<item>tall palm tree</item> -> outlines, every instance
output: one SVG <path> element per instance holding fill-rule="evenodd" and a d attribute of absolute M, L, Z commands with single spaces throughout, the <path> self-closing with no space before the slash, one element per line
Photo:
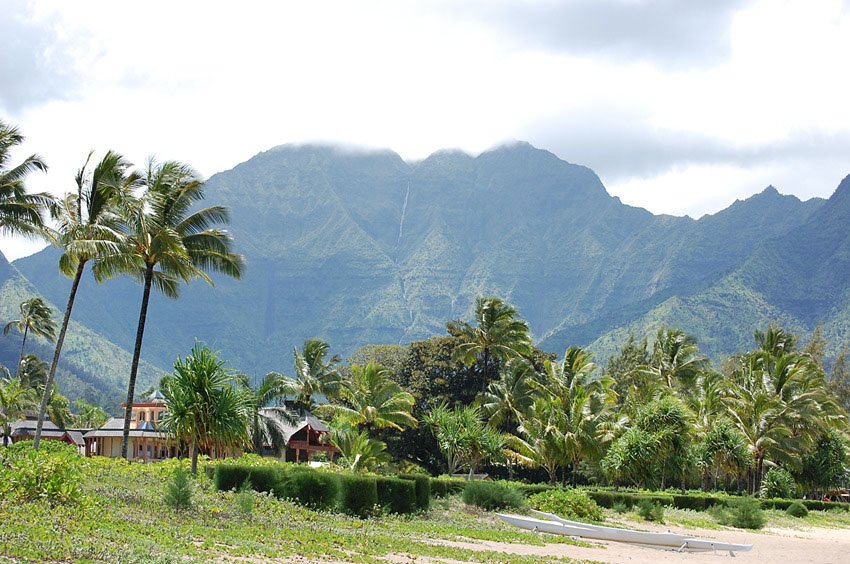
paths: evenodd
<path fill-rule="evenodd" d="M 26 410 L 34 405 L 34 396 L 31 389 L 24 385 L 19 378 L 13 378 L 4 367 L 0 367 L 5 374 L 0 380 L 0 425 L 2 425 L 3 437 L 3 442 L 4 446 L 8 445 L 8 441 L 11 430 L 11 424 L 25 416 Z"/>
<path fill-rule="evenodd" d="M 497 429 L 501 428 L 510 431 L 514 430 L 517 424 L 519 414 L 525 413 L 533 401 L 533 391 L 528 381 L 537 379 L 537 375 L 531 362 L 523 358 L 510 359 L 501 372 L 499 378 L 489 384 L 481 402 L 482 413 L 490 426 Z"/>
<path fill-rule="evenodd" d="M 402 390 L 400 386 L 391 379 L 389 371 L 377 364 L 371 362 L 364 366 L 358 365 L 351 366 L 351 375 L 342 382 L 339 391 L 339 398 L 345 403 L 322 406 L 323 410 L 330 413 L 351 425 L 364 429 L 370 433 L 378 429 L 389 428 L 401 431 L 406 427 L 416 427 L 418 423 L 411 413 L 415 400 L 411 394 Z"/>
<path fill-rule="evenodd" d="M 179 296 L 179 280 L 186 282 L 198 277 L 212 284 L 208 271 L 217 271 L 236 278 L 240 278 L 244 263 L 243 256 L 231 252 L 231 237 L 226 231 L 210 226 L 226 223 L 230 219 L 227 209 L 221 206 L 212 206 L 193 211 L 193 207 L 204 198 L 203 183 L 198 174 L 187 165 L 172 161 L 158 164 L 150 160 L 144 180 L 145 192 L 137 199 L 126 203 L 124 219 L 127 231 L 121 251 L 96 260 L 94 268 L 95 276 L 99 280 L 121 273 L 127 273 L 139 279 L 144 285 L 128 386 L 122 441 L 122 457 L 126 458 L 132 406 L 150 295 L 154 286 L 171 299 Z"/>
<path fill-rule="evenodd" d="M 20 375 L 20 367 L 23 360 L 26 341 L 29 333 L 42 337 L 50 341 L 54 341 L 56 324 L 53 320 L 51 307 L 40 297 L 33 297 L 21 303 L 19 307 L 20 311 L 20 317 L 7 323 L 3 329 L 3 334 L 7 335 L 13 327 L 22 334 L 22 340 L 17 371 Z"/>
<path fill-rule="evenodd" d="M 44 214 L 51 209 L 54 203 L 53 198 L 47 194 L 27 194 L 24 182 L 29 173 L 37 170 L 46 171 L 47 167 L 38 155 L 32 154 L 19 164 L 10 167 L 10 153 L 13 148 L 23 142 L 24 138 L 17 129 L 0 120 L 0 235 L 17 234 L 31 237 L 43 235 L 44 223 Z"/>
<path fill-rule="evenodd" d="M 680 330 L 665 328 L 660 328 L 657 334 L 648 370 L 671 389 L 691 386 L 701 371 L 705 369 L 707 364 L 706 359 L 698 354 L 699 352 L 696 339 Z"/>
<path fill-rule="evenodd" d="M 321 339 L 312 338 L 304 341 L 301 352 L 296 347 L 293 352 L 295 375 L 292 385 L 295 398 L 294 403 L 297 409 L 310 411 L 315 408 L 315 395 L 323 395 L 332 399 L 338 392 L 341 381 L 341 377 L 336 367 L 340 359 L 335 355 L 328 360 L 329 344 Z"/>
<path fill-rule="evenodd" d="M 88 167 L 93 153 L 90 153 L 75 177 L 76 190 L 67 194 L 58 206 L 57 225 L 51 236 L 53 244 L 63 250 L 59 260 L 59 272 L 73 279 L 48 375 L 44 394 L 42 398 L 34 444 L 34 448 L 38 448 L 44 419 L 55 377 L 78 288 L 87 263 L 107 255 L 118 252 L 122 240 L 121 220 L 116 208 L 124 203 L 139 183 L 139 174 L 127 171 L 131 165 L 124 157 L 114 151 L 108 151 L 89 174 Z"/>
<path fill-rule="evenodd" d="M 244 390 L 238 381 L 224 367 L 224 362 L 219 360 L 215 352 L 196 342 L 190 356 L 175 362 L 174 373 L 164 378 L 162 384 L 162 392 L 165 397 L 167 411 L 162 421 L 165 430 L 172 436 L 189 444 L 192 473 L 197 473 L 197 462 L 199 451 L 215 448 L 224 449 L 243 446 L 249 442 L 248 424 L 251 414 L 252 399 Z"/>
<path fill-rule="evenodd" d="M 251 409 L 249 424 L 252 451 L 259 454 L 268 443 L 276 453 L 285 447 L 285 439 L 283 433 L 283 426 L 288 423 L 296 423 L 297 415 L 284 406 L 277 405 L 281 399 L 291 392 L 292 388 L 290 380 L 281 374 L 272 372 L 265 375 L 263 379 L 256 388 L 251 386 L 247 376 L 241 375 L 240 380 L 245 393 L 249 396 Z"/>
<path fill-rule="evenodd" d="M 448 333 L 460 339 L 460 343 L 455 349 L 453 354 L 455 362 L 462 362 L 468 366 L 480 361 L 482 369 L 481 395 L 486 392 L 487 383 L 495 378 L 495 360 L 504 362 L 518 356 L 528 356 L 533 352 L 528 324 L 519 318 L 516 309 L 497 297 L 486 296 L 476 299 L 475 316 L 476 325 L 463 321 L 454 321 L 447 324 Z"/>

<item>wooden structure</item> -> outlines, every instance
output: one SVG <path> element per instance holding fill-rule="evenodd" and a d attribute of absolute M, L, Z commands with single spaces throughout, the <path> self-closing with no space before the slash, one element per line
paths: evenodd
<path fill-rule="evenodd" d="M 303 412 L 300 419 L 296 423 L 285 425 L 283 436 L 286 442 L 286 448 L 283 453 L 283 460 L 296 462 L 311 461 L 315 453 L 325 453 L 331 462 L 339 450 L 328 442 L 330 430 L 325 424 L 308 412 Z"/>

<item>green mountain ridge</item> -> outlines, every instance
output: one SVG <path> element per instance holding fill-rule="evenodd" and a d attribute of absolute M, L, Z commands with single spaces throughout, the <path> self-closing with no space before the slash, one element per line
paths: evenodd
<path fill-rule="evenodd" d="M 403 343 L 443 333 L 446 320 L 469 317 L 475 297 L 485 293 L 498 294 L 516 305 L 544 349 L 561 353 L 569 344 L 591 345 L 603 359 L 630 330 L 640 335 L 659 323 L 674 323 L 695 334 L 707 353 L 715 357 L 749 348 L 753 330 L 774 319 L 803 334 L 823 322 L 836 347 L 849 339 L 850 240 L 844 222 L 850 212 L 847 179 L 831 199 L 802 201 L 769 188 L 718 213 L 695 219 L 654 214 L 610 196 L 593 170 L 570 163 L 523 142 L 474 155 L 444 150 L 411 164 L 390 151 L 351 151 L 324 145 L 290 145 L 274 148 L 207 180 L 207 202 L 229 206 L 236 249 L 247 257 L 247 268 L 241 282 L 217 277 L 215 289 L 197 282 L 183 288 L 179 301 L 153 296 L 142 356 L 154 366 L 168 366 L 188 352 L 196 338 L 219 350 L 232 366 L 257 378 L 269 370 L 290 371 L 292 347 L 315 335 L 331 341 L 333 351 L 345 355 L 366 343 Z M 128 279 L 82 284 L 74 317 L 128 351 L 131 347 L 142 289 Z M 69 283 L 57 274 L 57 251 L 46 250 L 14 264 L 48 299 L 64 304 Z M 810 282 L 817 294 L 805 291 Z"/>

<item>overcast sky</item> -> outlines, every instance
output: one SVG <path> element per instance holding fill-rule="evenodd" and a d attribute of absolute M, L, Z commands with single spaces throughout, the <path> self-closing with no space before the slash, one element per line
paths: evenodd
<path fill-rule="evenodd" d="M 84 2 L 4 0 L 0 20 L 0 119 L 19 126 L 27 139 L 17 158 L 38 151 L 51 167 L 49 174 L 31 176 L 30 188 L 65 193 L 89 150 L 115 149 L 141 165 L 149 155 L 188 162 L 207 176 L 231 167 L 272 146 L 292 142 L 325 141 L 392 149 L 406 159 L 420 159 L 441 148 L 460 148 L 474 154 L 506 141 L 522 140 L 595 170 L 613 195 L 657 213 L 698 216 L 719 210 L 772 184 L 781 192 L 802 197 L 829 196 L 850 168 L 850 0 L 755 1 L 697 0 L 556 0 L 432 2 L 334 2 L 88 1 Z M 33 251 L 33 244 L 0 240 L 0 249 L 11 259 Z"/>

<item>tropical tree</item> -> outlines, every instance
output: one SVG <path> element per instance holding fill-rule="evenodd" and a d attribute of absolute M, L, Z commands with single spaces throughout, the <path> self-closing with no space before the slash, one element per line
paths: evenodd
<path fill-rule="evenodd" d="M 158 164 L 150 160 L 143 182 L 145 189 L 140 198 L 126 201 L 123 220 L 127 229 L 120 251 L 97 260 L 94 267 L 95 276 L 99 280 L 121 273 L 127 273 L 139 279 L 143 285 L 142 298 L 127 393 L 122 442 L 122 456 L 126 459 L 132 406 L 151 289 L 155 287 L 171 299 L 179 296 L 179 281 L 188 282 L 197 277 L 213 284 L 207 271 L 217 271 L 236 278 L 240 278 L 244 262 L 243 257 L 231 252 L 231 236 L 225 231 L 211 226 L 228 222 L 229 214 L 226 208 L 217 205 L 195 210 L 195 205 L 204 199 L 203 183 L 197 173 L 185 164 L 172 161 Z"/>
<path fill-rule="evenodd" d="M 51 210 L 54 203 L 53 198 L 46 193 L 28 194 L 24 183 L 27 176 L 35 170 L 46 171 L 47 167 L 38 155 L 33 154 L 17 165 L 10 165 L 11 150 L 23 142 L 24 138 L 17 129 L 0 120 L 0 234 L 7 235 L 15 234 L 31 237 L 44 235 L 44 214 Z"/>
<path fill-rule="evenodd" d="M 15 328 L 22 336 L 21 346 L 18 365 L 18 374 L 20 374 L 20 365 L 23 360 L 26 341 L 29 333 L 53 341 L 55 337 L 55 323 L 52 318 L 52 311 L 49 305 L 40 297 L 33 297 L 22 302 L 19 307 L 20 313 L 19 318 L 8 322 L 3 329 L 3 334 L 7 336 L 11 329 Z"/>
<path fill-rule="evenodd" d="M 695 338 L 678 329 L 662 328 L 658 330 L 647 370 L 671 389 L 688 388 L 707 365 L 706 359 L 698 354 L 699 350 Z"/>
<path fill-rule="evenodd" d="M 256 388 L 251 386 L 247 376 L 242 375 L 240 379 L 242 387 L 250 400 L 251 411 L 249 421 L 249 432 L 252 452 L 261 453 L 265 445 L 270 445 L 274 451 L 279 453 L 285 446 L 284 428 L 287 423 L 294 423 L 298 416 L 284 406 L 280 405 L 280 400 L 286 396 L 291 390 L 291 383 L 289 379 L 278 373 L 272 372 L 265 375 L 262 380 Z"/>
<path fill-rule="evenodd" d="M 518 417 L 529 409 L 533 401 L 533 390 L 529 384 L 529 380 L 537 379 L 537 375 L 532 364 L 526 359 L 520 357 L 512 359 L 506 364 L 500 373 L 500 377 L 489 384 L 481 402 L 482 412 L 489 425 L 495 429 L 514 430 L 518 424 Z"/>
<path fill-rule="evenodd" d="M 343 424 L 334 424 L 330 437 L 330 443 L 339 450 L 338 464 L 352 471 L 363 471 L 372 469 L 388 461 L 389 457 L 386 452 L 387 444 L 381 441 L 371 438 L 365 430 L 360 430 Z"/>
<path fill-rule="evenodd" d="M 708 491 L 711 480 L 715 489 L 719 478 L 731 476 L 738 478 L 753 465 L 752 455 L 748 449 L 746 440 L 728 420 L 721 419 L 713 422 L 711 426 L 703 430 L 702 437 L 697 445 L 697 462 L 702 470 L 702 489 Z"/>
<path fill-rule="evenodd" d="M 505 439 L 501 434 L 488 426 L 482 421 L 479 406 L 471 406 L 450 408 L 445 404 L 439 404 L 431 410 L 425 419 L 438 443 L 440 450 L 446 458 L 448 474 L 455 474 L 462 467 L 468 468 L 470 478 L 474 475 L 475 469 L 481 462 L 500 456 L 504 451 Z"/>
<path fill-rule="evenodd" d="M 75 177 L 76 189 L 65 196 L 58 206 L 56 228 L 51 233 L 52 243 L 63 251 L 59 261 L 59 269 L 62 274 L 72 278 L 72 282 L 39 411 L 37 428 L 34 440 L 34 449 L 39 446 L 43 420 L 50 400 L 49 392 L 53 386 L 57 369 L 77 291 L 87 263 L 110 254 L 117 254 L 124 237 L 121 231 L 121 220 L 116 209 L 129 199 L 133 190 L 139 186 L 139 175 L 128 171 L 131 164 L 118 153 L 109 150 L 89 174 L 88 167 L 92 154 L 91 152 Z"/>
<path fill-rule="evenodd" d="M 520 415 L 520 424 L 516 435 L 510 435 L 506 437 L 508 447 L 513 452 L 511 456 L 527 466 L 544 468 L 549 476 L 550 485 L 555 485 L 557 478 L 557 470 L 564 464 L 567 457 L 566 453 L 568 440 L 563 430 L 566 426 L 565 416 L 558 406 L 547 398 L 538 397 L 527 412 Z"/>
<path fill-rule="evenodd" d="M 164 429 L 173 437 L 188 444 L 190 448 L 192 474 L 197 472 L 198 452 L 241 447 L 247 444 L 250 439 L 248 431 L 252 408 L 252 399 L 244 390 L 237 378 L 224 368 L 224 362 L 219 360 L 215 352 L 196 342 L 189 357 L 175 361 L 173 374 L 166 376 L 161 383 L 167 409 L 162 421 Z"/>
<path fill-rule="evenodd" d="M 8 440 L 11 433 L 11 424 L 25 416 L 26 411 L 34 405 L 35 399 L 31 389 L 24 385 L 19 378 L 13 378 L 4 367 L 0 367 L 5 373 L 4 377 L 0 377 L 0 425 L 2 425 L 3 437 L 3 442 L 4 446 L 8 445 Z"/>
<path fill-rule="evenodd" d="M 410 393 L 403 391 L 401 387 L 391 379 L 388 370 L 375 363 L 369 363 L 365 366 L 357 365 L 352 366 L 350 376 L 341 382 L 338 392 L 339 398 L 343 403 L 324 406 L 322 410 L 353 426 L 364 429 L 370 434 L 376 430 L 388 428 L 402 431 L 406 427 L 416 427 L 418 423 L 411 413 L 414 403 L 414 398 Z"/>
<path fill-rule="evenodd" d="M 73 405 L 77 413 L 74 419 L 75 425 L 81 428 L 100 428 L 109 418 L 109 414 L 101 407 L 97 405 L 91 404 L 81 398 L 74 401 Z"/>
<path fill-rule="evenodd" d="M 844 485 L 850 480 L 850 470 L 847 469 L 850 462 L 850 454 L 847 437 L 834 430 L 828 430 L 819 437 L 813 451 L 803 456 L 802 464 L 801 481 L 813 491 L 821 492 Z"/>
<path fill-rule="evenodd" d="M 447 324 L 448 333 L 461 340 L 454 352 L 454 360 L 462 362 L 468 366 L 481 362 L 481 394 L 485 394 L 487 383 L 496 378 L 496 362 L 505 362 L 518 356 L 528 356 L 533 352 L 528 323 L 518 318 L 516 309 L 497 297 L 486 296 L 477 298 L 475 309 L 475 325 L 462 321 L 453 321 Z"/>
<path fill-rule="evenodd" d="M 338 392 L 341 380 L 340 374 L 337 367 L 339 360 L 337 356 L 327 358 L 329 351 L 329 344 L 321 339 L 312 338 L 305 341 L 300 352 L 296 347 L 293 352 L 295 375 L 292 385 L 294 396 L 294 404 L 297 409 L 311 411 L 315 408 L 315 395 L 323 395 L 328 398 L 333 398 Z"/>

